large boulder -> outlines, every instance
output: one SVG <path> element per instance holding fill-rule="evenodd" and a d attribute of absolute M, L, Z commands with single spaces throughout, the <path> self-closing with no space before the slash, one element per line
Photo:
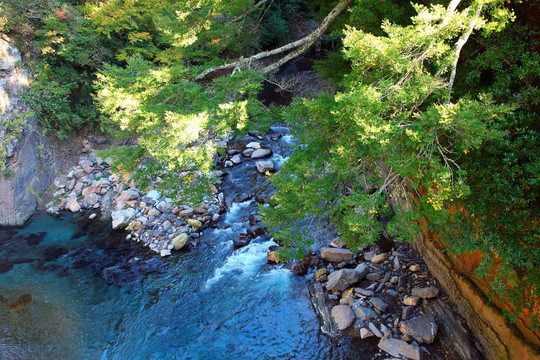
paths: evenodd
<path fill-rule="evenodd" d="M 112 212 L 111 216 L 112 220 L 112 227 L 114 230 L 121 229 L 125 228 L 135 217 L 135 210 L 131 208 L 129 208 L 125 210 L 119 210 Z"/>
<path fill-rule="evenodd" d="M 401 322 L 400 327 L 401 332 L 411 336 L 420 343 L 425 343 L 429 344 L 433 343 L 437 333 L 438 327 L 435 321 L 433 314 L 428 315 L 416 317 L 410 320 Z"/>
<path fill-rule="evenodd" d="M 338 248 L 324 247 L 320 249 L 321 253 L 321 257 L 324 261 L 337 263 L 349 261 L 353 259 L 353 254 L 349 249 Z"/>
<path fill-rule="evenodd" d="M 332 309 L 331 314 L 334 319 L 339 330 L 344 330 L 348 328 L 355 320 L 355 316 L 353 312 L 349 306 L 345 305 L 337 305 Z"/>
<path fill-rule="evenodd" d="M 342 269 L 331 273 L 328 277 L 328 282 L 325 288 L 329 291 L 342 291 L 350 287 L 355 283 L 360 280 L 361 274 L 353 269 Z"/>

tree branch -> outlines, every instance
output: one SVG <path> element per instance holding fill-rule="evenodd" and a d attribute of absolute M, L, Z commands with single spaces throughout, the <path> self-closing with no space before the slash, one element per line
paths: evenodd
<path fill-rule="evenodd" d="M 288 61 L 304 52 L 326 31 L 328 27 L 333 21 L 349 4 L 353 0 L 341 0 L 336 6 L 326 17 L 315 31 L 303 38 L 273 50 L 264 51 L 247 58 L 240 58 L 239 60 L 226 64 L 209 68 L 205 70 L 195 78 L 199 81 L 209 74 L 216 71 L 236 68 L 240 69 L 245 68 L 249 68 L 249 65 L 254 61 L 296 49 L 298 49 L 285 56 L 272 64 L 265 67 L 262 71 L 266 73 L 276 69 Z"/>

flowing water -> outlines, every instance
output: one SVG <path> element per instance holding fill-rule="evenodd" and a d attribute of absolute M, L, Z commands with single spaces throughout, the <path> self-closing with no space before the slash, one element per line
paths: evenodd
<path fill-rule="evenodd" d="M 346 338 L 336 343 L 320 333 L 318 320 L 311 306 L 305 277 L 293 277 L 289 270 L 266 264 L 266 252 L 273 243 L 272 238 L 261 236 L 245 247 L 234 251 L 232 240 L 249 227 L 248 216 L 258 210 L 254 200 L 235 203 L 222 218 L 217 229 L 206 229 L 197 245 L 163 259 L 133 243 L 124 240 L 125 234 L 110 231 L 110 224 L 88 219 L 88 214 L 73 216 L 68 213 L 57 219 L 42 213 L 36 214 L 24 228 L 0 230 L 0 359 L 327 359 L 372 358 L 373 352 L 365 352 Z M 256 174 L 254 162 L 247 160 L 230 171 L 223 184 L 224 191 L 232 198 L 242 194 L 269 195 L 270 191 L 266 177 Z M 263 144 L 270 144 L 275 153 L 273 160 L 279 164 L 287 159 L 291 136 L 286 135 L 286 128 L 273 128 L 285 134 L 278 142 L 264 139 Z M 246 138 L 233 145 L 239 148 L 251 139 Z"/>

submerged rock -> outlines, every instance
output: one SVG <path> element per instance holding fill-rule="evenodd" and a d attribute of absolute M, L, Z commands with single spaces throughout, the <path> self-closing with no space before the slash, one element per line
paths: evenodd
<path fill-rule="evenodd" d="M 12 303 L 8 306 L 10 310 L 16 311 L 21 309 L 32 301 L 32 296 L 29 294 L 22 294 L 16 301 Z"/>
<path fill-rule="evenodd" d="M 32 234 L 26 237 L 26 241 L 28 245 L 34 246 L 37 245 L 43 241 L 47 233 L 45 232 L 41 232 L 33 234 Z"/>

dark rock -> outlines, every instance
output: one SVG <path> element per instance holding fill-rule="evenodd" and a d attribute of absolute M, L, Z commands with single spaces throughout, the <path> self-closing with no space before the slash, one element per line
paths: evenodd
<path fill-rule="evenodd" d="M 255 201 L 258 203 L 262 204 L 266 203 L 267 199 L 267 197 L 263 195 L 258 195 L 255 197 Z"/>
<path fill-rule="evenodd" d="M 402 320 L 409 320 L 411 317 L 414 311 L 415 306 L 404 306 L 402 312 Z"/>
<path fill-rule="evenodd" d="M 7 260 L 0 260 L 0 274 L 3 273 L 7 272 L 13 269 L 14 265 L 13 263 L 6 259 Z"/>
<path fill-rule="evenodd" d="M 58 246 L 51 246 L 47 248 L 46 248 L 43 253 L 43 261 L 46 262 L 53 261 L 57 259 L 68 252 L 69 251 L 65 248 Z"/>
<path fill-rule="evenodd" d="M 307 266 L 300 262 L 296 262 L 293 266 L 292 269 L 293 275 L 297 276 L 301 275 L 305 275 L 307 272 L 308 268 Z"/>
<path fill-rule="evenodd" d="M 47 233 L 45 232 L 38 232 L 40 233 L 31 234 L 25 238 L 28 245 L 34 246 L 37 245 L 43 241 Z"/>
<path fill-rule="evenodd" d="M 78 231 L 74 233 L 70 238 L 70 240 L 78 239 L 79 238 L 85 235 L 85 232 L 83 231 Z"/>
<path fill-rule="evenodd" d="M 14 302 L 12 303 L 8 306 L 10 310 L 12 310 L 16 311 L 21 309 L 32 301 L 32 296 L 29 294 L 23 294 Z"/>
<path fill-rule="evenodd" d="M 256 213 L 257 214 L 250 214 L 249 217 L 249 222 L 250 226 L 256 225 L 257 223 L 261 222 L 262 218 L 262 216 L 261 215 Z"/>
<path fill-rule="evenodd" d="M 377 317 L 377 314 L 371 309 L 367 307 L 356 304 L 352 306 L 352 309 L 356 317 L 364 321 L 373 319 Z"/>
<path fill-rule="evenodd" d="M 239 234 L 238 237 L 237 235 L 233 241 L 234 250 L 245 246 L 249 244 L 251 240 L 251 238 L 249 235 L 245 234 Z"/>
<path fill-rule="evenodd" d="M 303 259 L 303 262 L 306 266 L 311 267 L 317 267 L 320 263 L 320 259 L 318 255 L 316 254 L 310 253 L 312 254 L 306 254 Z"/>
<path fill-rule="evenodd" d="M 433 298 L 437 296 L 439 292 L 439 289 L 434 287 L 427 287 L 425 288 L 413 288 L 411 294 L 414 296 L 418 296 L 422 298 Z"/>
<path fill-rule="evenodd" d="M 264 235 L 266 231 L 265 230 L 264 226 L 258 225 L 253 225 L 255 226 L 251 226 L 247 231 L 248 234 L 254 238 Z"/>
<path fill-rule="evenodd" d="M 373 297 L 369 299 L 369 301 L 376 309 L 382 313 L 386 312 L 388 306 L 384 301 L 379 298 L 375 297 Z"/>
<path fill-rule="evenodd" d="M 430 314 L 426 316 L 421 316 L 405 321 L 400 324 L 400 329 L 402 333 L 412 336 L 414 339 L 420 343 L 424 343 L 431 344 L 434 340 L 437 333 L 438 327 L 435 321 L 433 314 Z"/>
<path fill-rule="evenodd" d="M 234 202 L 241 203 L 249 200 L 254 196 L 251 194 L 240 194 L 242 195 L 238 195 L 234 200 Z"/>

